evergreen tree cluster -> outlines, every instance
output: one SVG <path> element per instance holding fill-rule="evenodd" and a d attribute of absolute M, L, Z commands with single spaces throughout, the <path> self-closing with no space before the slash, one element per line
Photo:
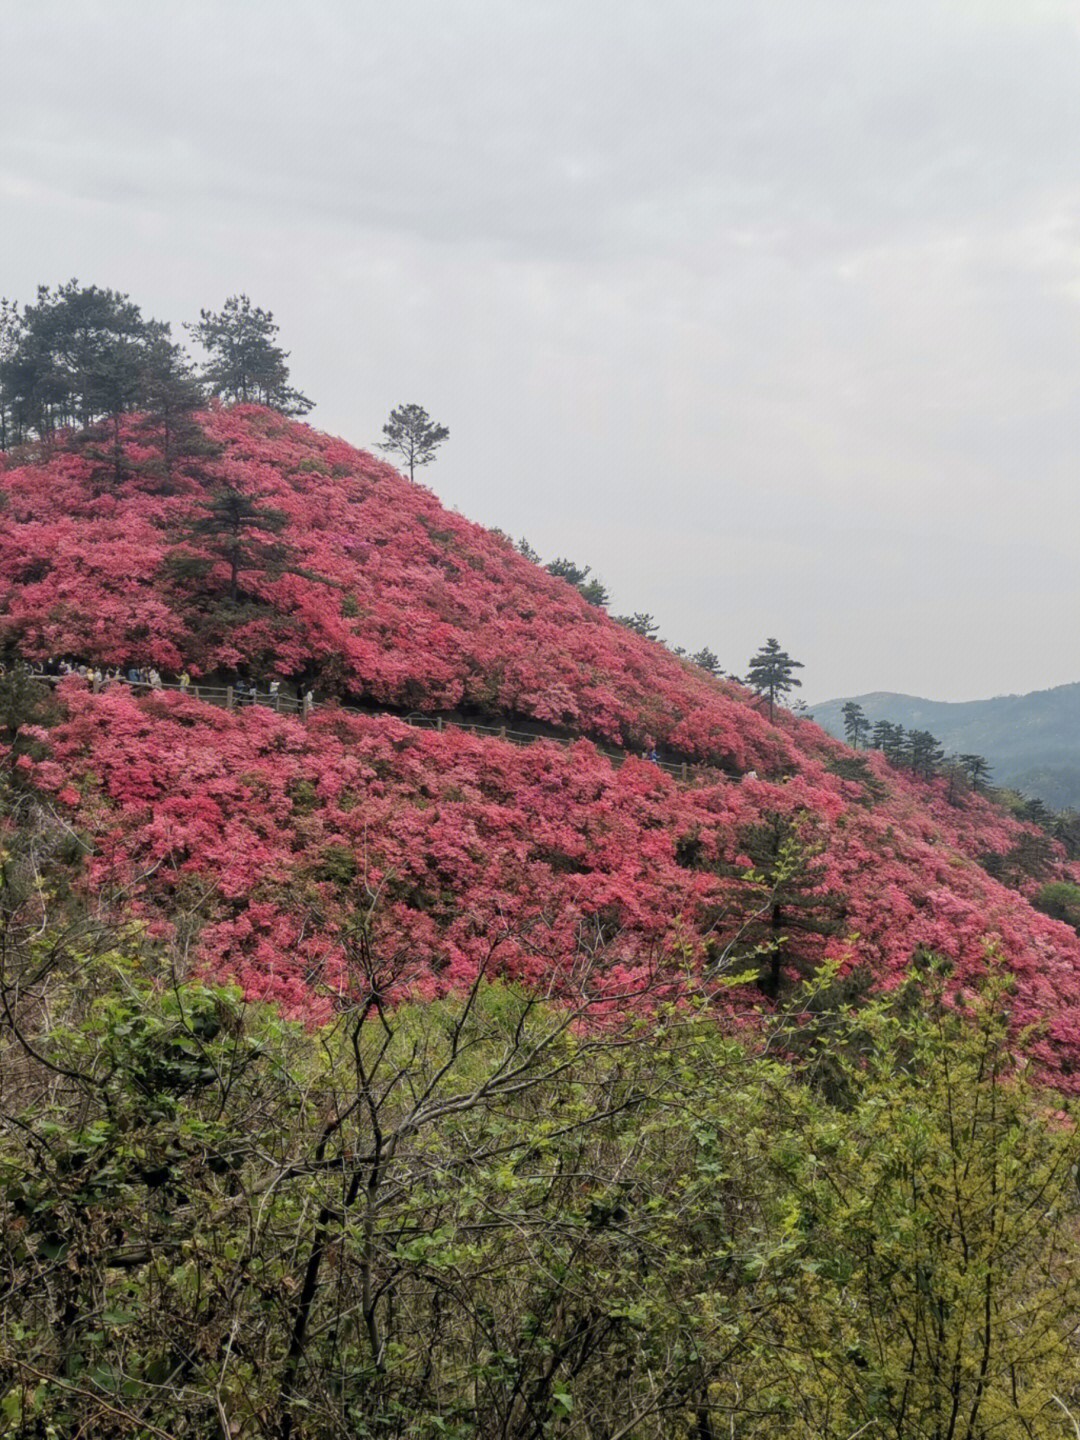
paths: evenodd
<path fill-rule="evenodd" d="M 289 414 L 305 414 L 313 403 L 290 385 L 286 353 L 276 343 L 278 328 L 271 313 L 253 305 L 245 294 L 228 298 L 220 312 L 201 311 L 199 322 L 185 327 L 206 353 L 200 368 L 173 337 L 169 323 L 146 317 L 128 294 L 71 280 L 56 287 L 40 286 L 34 301 L 21 307 L 9 299 L 0 300 L 0 451 L 35 440 L 48 441 L 65 428 L 87 431 L 102 425 L 112 430 L 117 447 L 121 416 L 137 412 L 157 421 L 168 437 L 166 449 L 175 446 L 184 429 L 184 419 L 214 395 L 226 401 L 258 402 Z"/>
<path fill-rule="evenodd" d="M 933 733 L 886 720 L 870 721 L 858 701 L 847 701 L 842 708 L 845 738 L 853 749 L 877 749 L 893 767 L 928 782 L 941 778 L 948 782 L 947 796 L 953 804 L 959 795 L 970 792 L 989 796 L 1018 820 L 1038 827 L 1046 834 L 1026 836 L 1004 854 L 989 852 L 979 859 L 988 872 L 1008 883 L 1023 887 L 1029 880 L 1044 880 L 1052 854 L 1052 840 L 1057 842 L 1071 861 L 1080 858 L 1080 816 L 1074 810 L 1052 811 L 1041 799 L 991 786 L 992 767 L 986 757 L 973 751 L 948 755 Z M 1080 901 L 1074 909 L 1069 895 L 1066 915 L 1054 884 L 1043 885 L 1043 892 L 1052 893 L 1046 904 L 1036 898 L 1035 905 L 1052 916 L 1080 924 Z"/>
<path fill-rule="evenodd" d="M 985 791 L 991 771 L 989 763 L 982 755 L 971 753 L 947 756 L 939 740 L 928 730 L 911 728 L 886 720 L 870 722 L 861 705 L 854 701 L 847 701 L 842 710 L 845 738 L 853 749 L 874 749 L 880 751 L 889 763 L 898 769 L 910 771 L 913 776 L 928 781 L 947 773 L 952 782 L 962 778 L 973 791 Z"/>
<path fill-rule="evenodd" d="M 912 728 L 887 720 L 870 721 L 857 701 L 847 701 L 842 710 L 845 738 L 853 749 L 876 749 L 895 768 L 928 782 L 940 777 L 947 779 L 949 799 L 954 801 L 958 792 L 990 793 L 992 768 L 984 755 L 972 752 L 947 755 L 937 737 L 927 730 Z M 1073 812 L 1053 813 L 1041 800 L 997 789 L 993 795 L 1020 820 L 1039 826 L 1063 845 L 1071 856 L 1080 855 L 1080 822 Z M 1026 874 L 1035 874 L 1040 868 L 1025 861 L 1021 867 Z"/>

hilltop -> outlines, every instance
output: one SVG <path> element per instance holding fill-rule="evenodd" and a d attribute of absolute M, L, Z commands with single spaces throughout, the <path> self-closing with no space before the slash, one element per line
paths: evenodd
<path fill-rule="evenodd" d="M 949 751 L 983 754 L 992 767 L 994 784 L 1038 797 L 1054 809 L 1080 808 L 1080 682 L 1020 695 L 1010 695 L 969 702 L 941 702 L 907 695 L 882 692 L 831 700 L 812 706 L 815 721 L 837 738 L 843 735 L 842 708 L 850 699 L 861 705 L 869 721 L 887 720 L 911 728 L 929 729 Z"/>
<path fill-rule="evenodd" d="M 947 957 L 962 988 L 996 951 L 1019 978 L 1016 1022 L 1041 1024 L 1034 1051 L 1067 1085 L 1080 1057 L 1080 940 L 1029 903 L 1040 883 L 1072 872 L 1044 834 L 1008 818 L 978 795 L 911 781 L 786 713 L 770 724 L 749 696 L 623 628 L 493 533 L 444 509 L 433 495 L 362 451 L 250 405 L 203 414 L 204 454 L 170 472 L 136 418 L 127 422 L 121 480 L 80 441 L 9 459 L 0 474 L 0 631 L 8 658 L 69 655 L 105 666 L 147 664 L 200 677 L 277 674 L 325 702 L 307 722 L 250 708 L 230 714 L 183 695 L 135 696 L 123 685 L 95 695 L 77 678 L 61 683 L 53 712 L 21 728 L 12 758 L 16 780 L 77 835 L 86 858 L 73 882 L 138 914 L 154 936 L 182 936 L 196 966 L 311 1019 L 329 1014 L 349 983 L 350 941 L 358 916 L 377 912 L 394 992 L 438 996 L 487 970 L 551 990 L 584 965 L 612 1005 L 678 991 L 688 973 L 728 1012 L 747 1013 L 787 993 L 793 981 L 831 960 L 855 990 L 895 984 L 920 951 Z M 408 710 L 525 719 L 552 736 L 522 749 L 497 737 L 409 729 Z M 243 554 L 235 577 L 214 518 L 225 496 L 239 496 L 263 521 L 238 522 Z M 689 765 L 687 784 L 634 756 L 650 744 Z M 729 992 L 724 979 L 741 971 L 758 979 Z M 596 741 L 629 755 L 621 766 Z M 335 696 L 369 713 L 335 709 Z"/>
<path fill-rule="evenodd" d="M 113 485 L 96 461 L 73 449 L 41 465 L 7 465 L 0 547 L 0 641 L 31 659 L 70 654 L 102 665 L 152 664 L 169 673 L 185 666 L 196 676 L 225 672 L 284 675 L 315 685 L 320 696 L 360 697 L 405 711 L 467 711 L 525 717 L 638 750 L 655 740 L 682 757 L 719 760 L 741 769 L 782 766 L 791 756 L 780 734 L 700 672 L 615 624 L 569 585 L 522 557 L 508 540 L 447 510 L 421 485 L 408 485 L 389 465 L 268 410 L 242 406 L 207 413 L 203 432 L 219 453 L 200 467 L 202 479 L 176 472 L 164 477 L 135 420 L 128 420 L 128 479 Z M 287 555 L 279 564 L 243 569 L 241 603 L 231 604 L 223 562 L 208 574 L 191 524 L 207 517 L 208 497 L 226 487 L 258 500 L 256 507 L 282 517 Z"/>

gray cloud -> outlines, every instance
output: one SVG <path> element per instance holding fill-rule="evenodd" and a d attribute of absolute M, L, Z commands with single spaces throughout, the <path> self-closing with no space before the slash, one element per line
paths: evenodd
<path fill-rule="evenodd" d="M 670 639 L 712 644 L 734 670 L 769 632 L 805 659 L 809 694 L 900 687 L 951 699 L 1080 679 L 1056 632 L 1078 620 L 1080 513 L 1072 502 L 1080 410 L 1080 11 L 1072 0 L 669 0 L 398 0 L 394 3 L 233 1 L 0 0 L 0 42 L 7 58 L 0 108 L 0 289 L 26 297 L 38 281 L 78 276 L 130 290 L 149 312 L 180 320 L 242 287 L 277 313 L 298 381 L 320 400 L 316 423 L 370 443 L 392 403 L 417 398 L 451 426 L 453 439 L 429 477 L 449 504 L 591 564 L 610 582 L 618 608 L 654 610 Z"/>

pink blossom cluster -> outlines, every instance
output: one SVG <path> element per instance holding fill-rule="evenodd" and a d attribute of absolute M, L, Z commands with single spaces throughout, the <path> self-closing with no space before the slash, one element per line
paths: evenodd
<path fill-rule="evenodd" d="M 199 962 L 209 973 L 237 980 L 250 995 L 274 999 L 291 1013 L 319 1017 L 349 983 L 349 936 L 359 917 L 373 910 L 398 957 L 397 984 L 430 996 L 467 983 L 482 969 L 550 989 L 592 953 L 601 954 L 602 985 L 623 998 L 645 985 L 688 966 L 699 978 L 737 934 L 758 893 L 744 880 L 746 838 L 773 816 L 790 816 L 821 855 L 817 886 L 841 901 L 835 934 L 804 937 L 805 959 L 867 965 L 881 985 L 898 981 L 920 947 L 953 960 L 959 985 L 982 969 L 992 946 L 1019 979 L 1018 1022 L 1045 1022 L 1035 1045 L 1043 1060 L 1066 1077 L 1080 1054 L 1080 941 L 1070 928 L 1037 913 L 1023 896 L 992 879 L 973 857 L 992 842 L 1008 848 L 1022 829 L 974 796 L 956 808 L 934 793 L 921 805 L 911 786 L 883 773 L 888 793 L 869 804 L 866 790 L 810 755 L 787 777 L 739 782 L 713 776 L 685 785 L 642 760 L 617 767 L 590 743 L 523 747 L 457 730 L 416 730 L 392 718 L 323 711 L 306 723 L 261 709 L 227 713 L 175 693 L 138 699 L 119 687 L 95 696 L 75 680 L 60 689 L 67 717 L 39 740 L 40 759 L 20 758 L 22 778 L 54 797 L 93 846 L 85 881 L 99 895 L 122 891 L 160 929 L 189 912 L 199 927 Z M 752 1011 L 761 998 L 750 989 L 726 1000 L 730 1012 Z"/>

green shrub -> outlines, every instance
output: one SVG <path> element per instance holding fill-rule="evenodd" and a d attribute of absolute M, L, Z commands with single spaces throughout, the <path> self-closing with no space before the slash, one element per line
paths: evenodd
<path fill-rule="evenodd" d="M 1080 932 L 1080 886 L 1067 881 L 1053 881 L 1041 886 L 1034 899 L 1034 904 L 1042 913 L 1071 925 Z"/>

